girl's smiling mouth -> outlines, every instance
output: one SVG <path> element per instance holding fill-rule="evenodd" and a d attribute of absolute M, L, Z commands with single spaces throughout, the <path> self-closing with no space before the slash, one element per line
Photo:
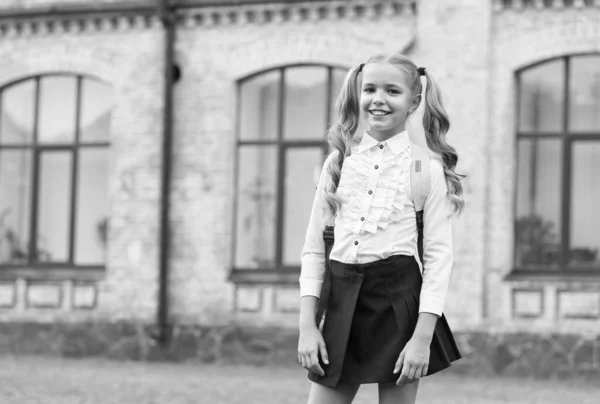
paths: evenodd
<path fill-rule="evenodd" d="M 391 112 L 378 109 L 371 109 L 373 110 L 369 110 L 370 114 L 374 116 L 385 116 L 389 114 Z"/>

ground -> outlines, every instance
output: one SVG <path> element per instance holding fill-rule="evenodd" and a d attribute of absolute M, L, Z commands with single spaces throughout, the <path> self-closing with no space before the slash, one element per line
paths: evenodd
<path fill-rule="evenodd" d="M 301 368 L 206 365 L 195 363 L 180 364 L 148 362 L 122 362 L 97 359 L 70 359 L 39 357 L 6 357 L 0 357 L 0 403 L 6 404 L 202 404 L 305 403 L 309 384 Z M 600 394 L 600 383 L 586 382 L 575 380 L 540 380 L 505 378 L 484 378 L 451 374 L 439 374 L 421 382 L 418 402 L 431 404 L 444 403 L 490 404 L 494 403 L 529 404 L 596 403 Z M 367 385 L 360 389 L 355 404 L 377 403 L 375 385 Z"/>

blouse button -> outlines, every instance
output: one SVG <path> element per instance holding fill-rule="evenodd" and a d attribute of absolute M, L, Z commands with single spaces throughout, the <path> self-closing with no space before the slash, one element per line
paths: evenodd
<path fill-rule="evenodd" d="M 382 149 L 384 148 L 384 145 L 379 145 L 379 148 Z"/>
<path fill-rule="evenodd" d="M 354 245 L 358 245 L 358 241 L 356 241 L 355 240 Z"/>
<path fill-rule="evenodd" d="M 364 221 L 365 219 L 365 217 L 361 217 L 361 219 L 359 220 Z"/>
<path fill-rule="evenodd" d="M 380 166 L 376 165 L 373 167 L 377 170 L 379 167 Z"/>
<path fill-rule="evenodd" d="M 371 191 L 370 189 L 368 192 L 369 195 L 372 195 L 373 193 L 372 189 Z"/>

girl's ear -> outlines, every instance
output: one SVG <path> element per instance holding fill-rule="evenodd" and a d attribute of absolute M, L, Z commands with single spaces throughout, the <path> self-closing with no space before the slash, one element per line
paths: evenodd
<path fill-rule="evenodd" d="M 409 109 L 409 113 L 413 113 L 418 107 L 420 104 L 421 100 L 421 96 L 422 95 L 418 94 L 412 99 L 410 108 Z"/>

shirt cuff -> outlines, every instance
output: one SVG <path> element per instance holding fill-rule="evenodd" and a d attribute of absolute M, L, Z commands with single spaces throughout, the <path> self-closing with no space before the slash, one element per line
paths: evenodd
<path fill-rule="evenodd" d="M 315 279 L 300 279 L 300 297 L 307 296 L 314 296 L 320 299 L 320 295 L 323 281 Z"/>
<path fill-rule="evenodd" d="M 420 298 L 419 313 L 424 312 L 431 313 L 441 317 L 445 303 L 445 298 L 435 295 L 425 294 L 421 294 Z"/>

